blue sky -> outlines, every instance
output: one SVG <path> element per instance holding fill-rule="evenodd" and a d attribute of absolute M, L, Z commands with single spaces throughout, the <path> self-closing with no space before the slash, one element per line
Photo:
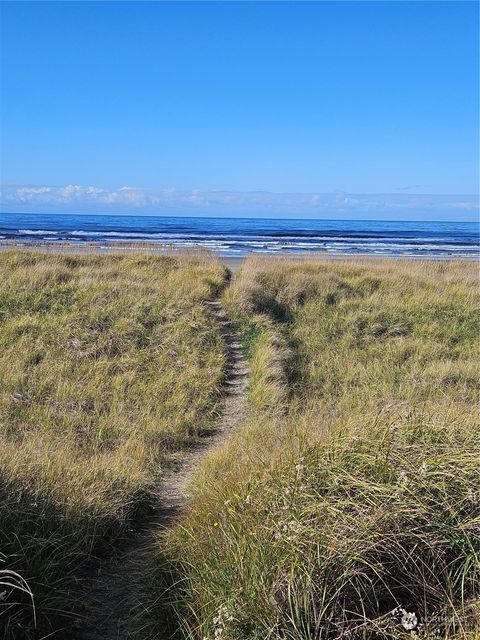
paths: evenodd
<path fill-rule="evenodd" d="M 478 200 L 478 6 L 473 2 L 174 2 L 2 2 L 1 206 L 4 211 L 140 213 L 203 215 L 248 215 L 404 219 L 475 219 Z"/>

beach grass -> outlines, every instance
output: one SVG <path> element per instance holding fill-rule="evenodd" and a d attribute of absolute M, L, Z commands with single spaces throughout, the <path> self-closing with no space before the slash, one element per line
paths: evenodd
<path fill-rule="evenodd" d="M 295 640 L 437 638 L 480 638 L 480 476 L 478 271 L 475 263 L 393 260 L 310 261 L 293 263 L 286 260 L 250 259 L 224 295 L 224 302 L 239 331 L 251 368 L 249 416 L 227 445 L 207 458 L 197 473 L 189 507 L 178 526 L 158 538 L 157 599 L 151 606 L 151 616 L 160 620 L 169 614 L 180 638 L 207 640 Z"/>
<path fill-rule="evenodd" d="M 67 255 L 16 250 L 0 252 L 0 625 L 6 638 L 34 637 L 35 622 L 44 634 L 59 629 L 74 605 L 79 568 L 91 558 L 108 555 L 149 512 L 157 479 L 187 445 L 193 443 L 214 418 L 224 375 L 226 353 L 223 340 L 205 302 L 220 292 L 227 272 L 216 259 L 204 256 L 100 255 Z"/>
<path fill-rule="evenodd" d="M 249 259 L 229 287 L 226 269 L 209 255 L 108 254 L 10 250 L 0 254 L 0 622 L 5 638 L 34 638 L 74 626 L 83 570 L 121 547 L 149 515 L 160 478 L 216 420 L 227 363 L 226 345 L 205 301 L 220 294 L 250 364 L 247 417 L 228 442 L 208 455 L 195 471 L 186 509 L 176 523 L 157 535 L 155 552 L 144 558 L 131 582 L 141 605 L 131 621 L 132 638 L 140 640 L 336 640 L 477 639 L 480 631 L 480 443 L 478 354 L 480 349 L 478 275 L 475 263 L 369 259 L 327 260 Z"/>

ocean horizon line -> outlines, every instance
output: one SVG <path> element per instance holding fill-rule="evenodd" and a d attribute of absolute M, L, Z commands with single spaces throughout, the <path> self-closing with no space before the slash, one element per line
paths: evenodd
<path fill-rule="evenodd" d="M 195 215 L 181 214 L 175 215 L 171 214 L 151 213 L 119 213 L 97 212 L 93 213 L 87 212 L 79 212 L 25 211 L 20 212 L 0 210 L 0 215 L 9 215 L 18 216 L 25 215 L 40 216 L 44 215 L 49 216 L 108 217 L 116 217 L 123 218 L 127 217 L 146 218 L 156 218 L 175 219 L 182 218 L 195 220 L 202 219 L 243 220 L 256 220 L 304 222 L 376 222 L 410 224 L 465 224 L 480 225 L 480 218 L 475 220 L 433 219 L 417 219 L 383 218 L 367 218 L 319 217 L 321 218 L 309 217 L 305 218 L 297 217 L 254 215 L 250 216 L 242 215 Z"/>

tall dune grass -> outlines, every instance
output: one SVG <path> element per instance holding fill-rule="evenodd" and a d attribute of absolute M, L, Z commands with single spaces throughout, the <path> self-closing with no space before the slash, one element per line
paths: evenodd
<path fill-rule="evenodd" d="M 179 637 L 212 640 L 287 640 L 420 638 L 478 638 L 480 629 L 480 429 L 477 404 L 480 386 L 478 371 L 479 340 L 478 273 L 473 263 L 389 261 L 305 262 L 250 260 L 223 299 L 236 323 L 251 361 L 250 416 L 228 445 L 207 459 L 197 477 L 189 510 L 179 526 L 159 541 L 161 571 L 171 570 L 176 586 L 162 595 L 181 630 Z"/>
<path fill-rule="evenodd" d="M 11 251 L 0 253 L 0 549 L 4 561 L 0 566 L 0 625 L 6 638 L 28 637 L 34 626 L 34 611 L 44 632 L 59 629 L 58 618 L 68 613 L 74 600 L 79 567 L 92 556 L 108 554 L 148 512 L 156 481 L 184 445 L 194 441 L 215 415 L 225 364 L 225 348 L 214 321 L 206 309 L 205 300 L 217 294 L 224 282 L 225 270 L 212 257 L 98 256 L 80 256 Z M 13 586 L 12 575 L 19 579 Z"/>

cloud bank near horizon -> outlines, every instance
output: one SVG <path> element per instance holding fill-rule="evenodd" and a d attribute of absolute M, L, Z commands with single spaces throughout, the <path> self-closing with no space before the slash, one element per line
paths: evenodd
<path fill-rule="evenodd" d="M 314 193 L 237 192 L 233 191 L 205 191 L 197 190 L 183 191 L 175 189 L 151 190 L 128 186 L 110 190 L 93 186 L 69 184 L 64 186 L 3 185 L 0 190 L 0 206 L 2 211 L 14 213 L 50 213 L 160 215 L 183 216 L 268 217 L 343 218 L 359 218 L 409 220 L 446 220 L 473 221 L 478 219 L 479 199 L 478 195 L 437 195 L 402 193 L 386 194 Z"/>

